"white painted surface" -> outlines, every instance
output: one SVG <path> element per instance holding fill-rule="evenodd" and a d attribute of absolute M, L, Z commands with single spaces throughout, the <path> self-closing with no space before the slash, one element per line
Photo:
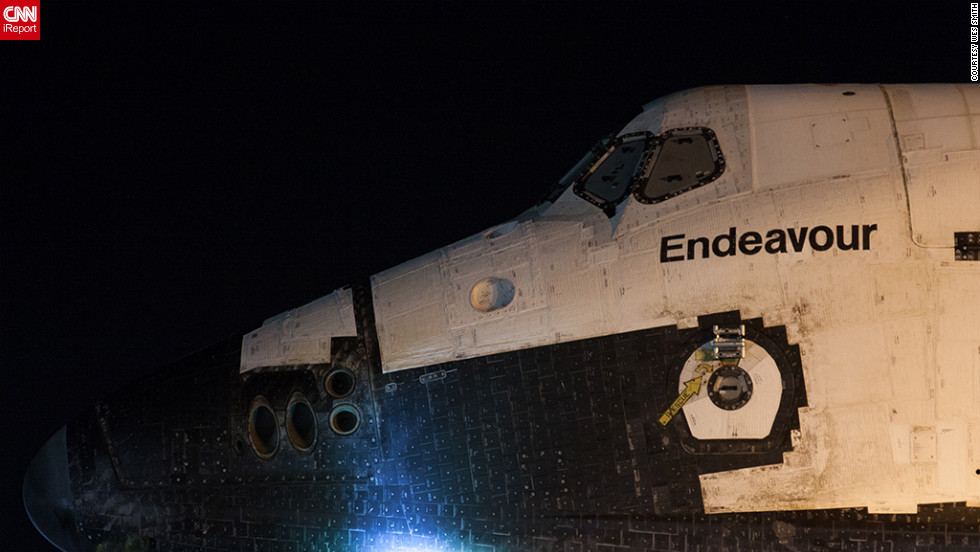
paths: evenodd
<path fill-rule="evenodd" d="M 810 407 L 802 410 L 800 444 L 779 465 L 708 475 L 700 478 L 708 512 L 846 507 L 866 507 L 872 512 L 915 512 L 917 503 L 960 501 L 976 504 L 980 495 L 980 438 L 980 262 L 952 262 L 952 232 L 980 229 L 980 175 L 977 171 L 980 88 L 965 86 L 886 86 L 893 105 L 904 170 L 883 178 L 840 179 L 858 185 L 852 190 L 829 190 L 828 200 L 851 196 L 850 206 L 860 208 L 862 218 L 879 222 L 873 254 L 861 260 L 800 263 L 786 267 L 780 278 L 793 308 L 789 313 L 767 312 L 767 322 L 788 322 L 792 339 L 800 344 Z M 804 194 L 819 201 L 824 194 L 813 192 Z"/>
<path fill-rule="evenodd" d="M 263 367 L 319 363 L 330 363 L 331 338 L 355 336 L 356 330 L 351 289 L 345 288 L 303 306 L 286 312 L 266 320 L 260 328 L 243 337 L 240 373 Z"/>
<path fill-rule="evenodd" d="M 980 228 L 980 195 L 977 191 L 977 184 L 980 180 L 980 125 L 977 120 L 980 109 L 980 93 L 975 86 L 940 85 L 896 85 L 887 87 L 894 111 L 896 132 L 901 143 L 907 182 L 913 238 L 918 245 L 930 247 L 948 247 L 952 245 L 953 232 Z M 972 117 L 963 116 L 964 112 L 972 113 Z"/>

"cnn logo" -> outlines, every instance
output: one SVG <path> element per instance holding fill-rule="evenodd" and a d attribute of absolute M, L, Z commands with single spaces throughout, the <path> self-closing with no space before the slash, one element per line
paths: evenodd
<path fill-rule="evenodd" d="M 9 22 L 37 22 L 37 6 L 26 6 L 24 7 L 8 6 L 3 10 L 4 19 Z"/>

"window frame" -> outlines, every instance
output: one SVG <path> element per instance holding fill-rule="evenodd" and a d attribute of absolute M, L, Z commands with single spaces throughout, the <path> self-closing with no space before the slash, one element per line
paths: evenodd
<path fill-rule="evenodd" d="M 591 155 L 592 159 L 580 174 L 576 176 L 572 186 L 573 191 L 577 196 L 598 207 L 610 217 L 614 215 L 616 206 L 624 201 L 635 188 L 638 176 L 642 174 L 646 161 L 650 154 L 650 146 L 653 140 L 654 136 L 650 131 L 623 134 L 602 142 L 592 149 L 587 156 Z M 634 142 L 638 145 L 642 143 L 643 152 L 629 181 L 620 196 L 611 200 L 604 199 L 587 190 L 586 185 L 589 179 L 603 164 L 609 155 L 625 144 Z"/>
<path fill-rule="evenodd" d="M 708 127 L 694 126 L 669 129 L 654 136 L 636 175 L 631 189 L 635 199 L 644 204 L 654 204 L 662 202 L 717 180 L 725 172 L 726 162 L 715 132 Z M 695 184 L 654 197 L 647 196 L 644 192 L 645 186 L 640 185 L 641 181 L 645 182 L 656 165 L 656 161 L 666 141 L 678 136 L 702 136 L 706 140 L 714 162 L 714 170 L 708 174 L 701 176 L 696 176 L 697 180 Z"/>

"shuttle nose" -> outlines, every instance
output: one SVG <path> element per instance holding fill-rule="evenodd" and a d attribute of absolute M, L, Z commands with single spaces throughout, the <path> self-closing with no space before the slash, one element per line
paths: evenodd
<path fill-rule="evenodd" d="M 69 552 L 80 552 L 84 550 L 74 530 L 74 521 L 72 513 L 73 501 L 69 479 L 67 453 L 66 428 L 62 427 L 37 453 L 28 467 L 23 486 L 23 499 L 29 517 L 34 525 L 43 536 L 62 551 Z"/>

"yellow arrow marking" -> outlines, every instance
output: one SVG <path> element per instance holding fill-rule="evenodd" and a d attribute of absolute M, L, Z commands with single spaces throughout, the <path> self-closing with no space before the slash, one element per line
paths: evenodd
<path fill-rule="evenodd" d="M 714 368 L 713 364 L 702 363 L 697 366 L 694 372 L 699 375 L 705 376 L 712 372 Z"/>
<path fill-rule="evenodd" d="M 659 422 L 665 427 L 670 421 L 683 407 L 693 396 L 698 395 L 701 387 L 702 379 L 702 375 L 685 382 L 685 388 L 664 414 L 659 418 Z"/>

